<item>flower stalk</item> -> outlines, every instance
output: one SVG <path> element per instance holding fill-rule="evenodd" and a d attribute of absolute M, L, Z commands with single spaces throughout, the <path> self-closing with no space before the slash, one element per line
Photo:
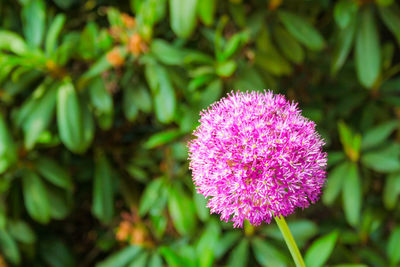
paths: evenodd
<path fill-rule="evenodd" d="M 294 239 L 286 222 L 283 216 L 278 217 L 277 215 L 276 217 L 274 217 L 277 224 L 282 234 L 291 254 L 295 263 L 297 267 L 305 267 L 305 264 L 301 254 Z"/>

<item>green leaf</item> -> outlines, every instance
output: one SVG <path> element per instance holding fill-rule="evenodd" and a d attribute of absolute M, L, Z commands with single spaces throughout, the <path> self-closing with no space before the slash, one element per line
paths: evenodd
<path fill-rule="evenodd" d="M 69 267 L 76 266 L 77 264 L 73 255 L 71 251 L 64 242 L 58 239 L 46 239 L 48 240 L 43 240 L 39 243 L 40 247 L 40 255 L 43 260 L 46 264 L 46 266 L 59 267 Z"/>
<path fill-rule="evenodd" d="M 340 264 L 336 265 L 332 265 L 332 267 L 368 267 L 367 265 L 363 264 Z"/>
<path fill-rule="evenodd" d="M 242 239 L 238 245 L 233 249 L 229 256 L 228 261 L 228 265 L 226 266 L 235 267 L 243 267 L 247 266 L 249 251 L 249 241 L 246 239 Z"/>
<path fill-rule="evenodd" d="M 319 238 L 311 244 L 305 255 L 305 262 L 307 267 L 315 267 L 324 266 L 324 265 L 329 258 L 335 246 L 338 235 L 338 232 L 335 231 L 331 233 Z"/>
<path fill-rule="evenodd" d="M 300 42 L 308 48 L 312 50 L 319 50 L 323 49 L 325 45 L 325 41 L 321 35 L 308 21 L 301 17 L 293 13 L 285 11 L 280 10 L 278 13 L 279 18 L 288 31 L 290 33 Z"/>
<path fill-rule="evenodd" d="M 112 66 L 110 62 L 108 60 L 106 54 L 100 58 L 93 64 L 90 67 L 81 77 L 80 83 L 78 84 L 84 84 L 86 81 L 91 79 L 112 68 Z"/>
<path fill-rule="evenodd" d="M 202 195 L 195 192 L 193 197 L 197 213 L 198 217 L 203 221 L 207 221 L 208 220 L 210 216 L 210 211 L 208 207 L 207 209 L 207 202 L 206 198 Z"/>
<path fill-rule="evenodd" d="M 29 49 L 23 38 L 13 32 L 8 31 L 4 30 L 0 30 L 0 50 L 4 50 L 12 52 L 18 55 L 22 55 L 27 53 Z"/>
<path fill-rule="evenodd" d="M 256 238 L 252 240 L 252 247 L 256 259 L 260 265 L 270 267 L 287 266 L 287 256 L 284 254 L 278 249 L 266 241 L 261 239 L 262 238 Z"/>
<path fill-rule="evenodd" d="M 131 245 L 124 248 L 113 254 L 100 263 L 96 264 L 96 267 L 124 267 L 130 262 L 138 256 L 142 252 L 142 248 L 138 247 L 140 246 Z"/>
<path fill-rule="evenodd" d="M 160 200 L 161 192 L 162 187 L 165 186 L 164 182 L 162 178 L 158 178 L 150 182 L 146 187 L 141 197 L 139 207 L 139 215 L 142 216 L 146 215 L 147 212 L 155 205 L 158 200 Z"/>
<path fill-rule="evenodd" d="M 248 31 L 244 31 L 235 34 L 227 41 L 220 58 L 218 58 L 219 61 L 223 61 L 226 60 L 231 57 L 236 53 L 249 41 L 250 37 L 250 36 Z"/>
<path fill-rule="evenodd" d="M 350 52 L 353 42 L 356 30 L 357 23 L 357 21 L 354 17 L 348 24 L 345 28 L 341 29 L 340 30 L 338 35 L 336 39 L 336 44 L 334 49 L 332 62 L 331 69 L 331 73 L 334 74 L 338 72 L 344 64 Z"/>
<path fill-rule="evenodd" d="M 170 129 L 172 130 L 168 130 L 161 132 L 157 133 L 151 136 L 150 137 L 144 144 L 143 146 L 147 149 L 149 149 L 157 147 L 169 143 L 173 140 L 180 136 L 181 134 L 180 130 L 176 129 Z"/>
<path fill-rule="evenodd" d="M 362 146 L 363 149 L 368 149 L 372 147 L 376 146 L 380 144 L 387 139 L 390 135 L 395 129 L 400 127 L 400 125 L 398 121 L 392 120 L 379 125 L 375 127 L 370 129 L 363 135 Z"/>
<path fill-rule="evenodd" d="M 138 255 L 128 266 L 129 267 L 144 267 L 148 266 L 146 264 L 148 259 L 149 253 L 146 251 L 144 251 Z"/>
<path fill-rule="evenodd" d="M 42 88 L 38 90 L 44 90 L 43 94 L 38 98 L 34 100 L 35 102 L 27 115 L 24 120 L 22 126 L 25 135 L 24 142 L 26 149 L 32 149 L 40 135 L 44 131 L 47 129 L 52 119 L 53 119 L 56 102 L 57 89 L 52 86 L 48 87 L 44 83 Z"/>
<path fill-rule="evenodd" d="M 137 117 L 139 112 L 138 108 L 135 103 L 135 94 L 137 90 L 135 88 L 131 87 L 125 87 L 123 91 L 123 109 L 125 117 L 128 121 L 133 122 Z"/>
<path fill-rule="evenodd" d="M 61 140 L 71 151 L 78 152 L 80 146 L 82 135 L 81 137 L 82 128 L 82 116 L 78 96 L 71 82 L 66 82 L 60 86 L 58 90 L 57 111 L 57 120 L 60 138 Z"/>
<path fill-rule="evenodd" d="M 344 181 L 345 181 L 349 171 L 351 164 L 350 162 L 344 162 L 339 165 L 338 165 L 330 171 L 328 177 L 327 181 L 327 185 L 323 194 L 322 197 L 324 204 L 328 205 L 332 205 L 337 197 L 341 191 L 343 187 Z"/>
<path fill-rule="evenodd" d="M 100 221 L 104 223 L 108 223 L 112 220 L 114 213 L 114 196 L 113 177 L 113 173 L 109 162 L 104 154 L 100 153 L 96 158 L 95 165 L 94 177 L 93 190 L 93 197 L 92 212 Z"/>
<path fill-rule="evenodd" d="M 35 242 L 36 238 L 35 233 L 27 223 L 21 220 L 15 221 L 11 220 L 8 226 L 9 233 L 18 241 L 27 244 L 31 244 Z"/>
<path fill-rule="evenodd" d="M 175 267 L 188 266 L 186 261 L 173 250 L 170 248 L 166 246 L 161 246 L 159 249 L 160 254 L 163 256 L 168 265 L 168 266 Z"/>
<path fill-rule="evenodd" d="M 53 0 L 54 3 L 59 7 L 63 9 L 67 9 L 69 8 L 78 2 L 80 0 Z"/>
<path fill-rule="evenodd" d="M 209 83 L 201 95 L 200 103 L 200 107 L 202 108 L 206 108 L 207 107 L 211 104 L 216 101 L 221 97 L 223 89 L 223 84 L 221 80 L 222 79 L 216 79 Z"/>
<path fill-rule="evenodd" d="M 78 50 L 79 50 L 79 54 L 85 59 L 89 60 L 90 59 L 94 59 L 96 56 L 98 51 L 99 43 L 99 28 L 95 22 L 91 22 L 87 23 L 80 35 L 79 45 Z"/>
<path fill-rule="evenodd" d="M 343 184 L 343 206 L 346 219 L 350 225 L 355 227 L 359 224 L 362 202 L 362 192 L 361 183 L 359 175 L 359 171 L 356 163 L 350 163 L 350 164 L 347 170 L 347 174 Z"/>
<path fill-rule="evenodd" d="M 347 27 L 352 19 L 355 15 L 357 11 L 358 7 L 355 1 L 341 0 L 335 4 L 334 11 L 334 17 L 336 22 L 339 26 L 342 29 Z"/>
<path fill-rule="evenodd" d="M 214 18 L 216 7 L 217 1 L 215 0 L 202 0 L 198 2 L 197 11 L 198 14 L 201 21 L 207 26 L 211 26 L 214 22 Z"/>
<path fill-rule="evenodd" d="M 50 209 L 51 217 L 55 219 L 60 220 L 64 219 L 68 216 L 71 211 L 71 200 L 70 196 L 67 195 L 66 192 L 54 187 L 49 187 L 48 185 L 47 189 L 48 197 L 50 204 Z"/>
<path fill-rule="evenodd" d="M 241 234 L 239 232 L 233 231 L 229 231 L 231 232 L 224 233 L 219 240 L 217 246 L 216 245 L 215 256 L 218 260 L 219 259 L 228 251 L 233 247 L 236 242 L 241 238 Z"/>
<path fill-rule="evenodd" d="M 231 60 L 226 61 L 217 63 L 216 68 L 216 74 L 220 76 L 221 77 L 228 77 L 232 76 L 236 69 L 237 69 L 237 65 L 235 61 Z"/>
<path fill-rule="evenodd" d="M 21 260 L 21 256 L 16 242 L 7 232 L 2 229 L 0 229 L 0 246 L 2 254 L 12 263 L 18 266 Z"/>
<path fill-rule="evenodd" d="M 389 174 L 387 178 L 386 179 L 383 191 L 383 202 L 385 206 L 388 210 L 393 210 L 398 202 L 398 198 L 400 194 L 400 173 L 392 173 L 394 174 Z"/>
<path fill-rule="evenodd" d="M 162 259 L 160 255 L 157 253 L 153 253 L 149 260 L 148 265 L 148 267 L 162 267 L 163 265 Z"/>
<path fill-rule="evenodd" d="M 186 195 L 181 187 L 182 186 L 174 186 L 169 187 L 168 210 L 170 215 L 173 223 L 177 231 L 182 235 L 190 235 L 195 232 L 196 226 L 196 222 L 195 209 L 194 204 L 191 198 Z"/>
<path fill-rule="evenodd" d="M 58 88 L 57 109 L 57 121 L 60 138 L 67 148 L 73 152 L 78 153 L 83 153 L 88 147 L 93 139 L 94 129 L 92 117 L 87 107 L 84 103 L 81 102 L 76 91 L 71 82 L 66 81 Z"/>
<path fill-rule="evenodd" d="M 194 30 L 196 26 L 196 18 L 197 0 L 169 0 L 170 14 L 170 21 L 171 27 L 175 34 L 182 38 L 187 38 L 191 35 Z"/>
<path fill-rule="evenodd" d="M 303 62 L 304 58 L 304 51 L 303 49 L 296 39 L 290 34 L 282 27 L 281 26 L 277 26 L 274 31 L 275 39 L 279 48 L 286 57 L 293 62 L 298 64 Z"/>
<path fill-rule="evenodd" d="M 133 104 L 139 108 L 139 110 L 143 111 L 143 112 L 147 113 L 151 112 L 152 108 L 151 96 L 150 95 L 148 88 L 141 84 L 135 88 L 133 95 L 132 104 Z"/>
<path fill-rule="evenodd" d="M 399 250 L 400 252 L 400 226 L 397 226 L 392 232 L 389 238 L 387 248 L 387 254 L 389 258 L 391 263 L 392 263 L 391 266 L 393 266 L 397 265 L 400 261 L 400 255 Z"/>
<path fill-rule="evenodd" d="M 66 16 L 63 14 L 58 14 L 53 20 L 49 28 L 46 36 L 45 45 L 45 49 L 46 53 L 48 56 L 52 55 L 55 51 L 57 47 L 57 40 L 60 33 L 64 25 L 66 20 Z"/>
<path fill-rule="evenodd" d="M 25 37 L 28 43 L 32 46 L 39 47 L 42 42 L 45 30 L 46 16 L 46 8 L 44 0 L 31 0 L 23 7 L 22 11 L 22 15 L 23 29 Z"/>
<path fill-rule="evenodd" d="M 386 173 L 393 172 L 400 170 L 400 164 L 399 153 L 389 147 L 390 148 L 385 148 L 373 151 L 363 154 L 361 158 L 361 162 L 367 167 L 373 169 L 374 171 Z"/>
<path fill-rule="evenodd" d="M 268 34 L 265 30 L 260 36 L 257 43 L 260 51 L 256 53 L 255 58 L 255 63 L 268 72 L 272 74 L 278 76 L 291 74 L 292 70 L 290 63 L 282 56 L 280 54 L 274 45 L 271 41 Z"/>
<path fill-rule="evenodd" d="M 200 237 L 196 246 L 196 251 L 199 261 L 199 267 L 204 267 L 213 266 L 214 259 L 215 255 L 214 254 L 220 234 L 220 228 L 218 224 L 214 221 L 210 221 L 207 225 L 205 229 Z"/>
<path fill-rule="evenodd" d="M 388 29 L 390 30 L 395 37 L 399 45 L 400 45 L 400 9 L 399 7 L 396 3 L 394 4 L 386 7 L 380 6 L 379 9 L 380 16 L 383 21 Z"/>
<path fill-rule="evenodd" d="M 9 131 L 5 121 L 1 113 L 0 114 L 0 174 L 1 174 L 6 171 L 7 168 L 14 163 L 17 159 L 16 148 Z"/>
<path fill-rule="evenodd" d="M 162 66 L 155 63 L 146 64 L 145 72 L 146 78 L 152 92 L 156 116 L 159 121 L 163 123 L 168 123 L 172 121 L 174 117 L 175 113 L 176 105 L 176 98 L 174 90 L 171 83 L 170 78 L 166 69 Z"/>
<path fill-rule="evenodd" d="M 45 185 L 37 174 L 29 170 L 24 170 L 22 180 L 22 184 L 23 194 L 25 206 L 28 212 L 33 219 L 41 223 L 45 224 L 50 221 L 50 205 Z"/>
<path fill-rule="evenodd" d="M 176 47 L 161 39 L 156 39 L 152 41 L 151 47 L 151 51 L 160 62 L 167 65 L 183 65 L 185 56 L 187 55 L 187 52 L 181 48 L 177 47 Z"/>
<path fill-rule="evenodd" d="M 91 104 L 94 110 L 94 114 L 97 116 L 99 125 L 103 129 L 108 129 L 112 126 L 113 118 L 113 110 L 114 112 L 113 103 L 113 99 L 111 94 L 107 91 L 106 87 L 102 78 L 96 77 L 89 85 L 89 92 Z"/>
<path fill-rule="evenodd" d="M 379 35 L 377 30 L 375 21 L 374 16 L 370 8 L 366 7 L 361 13 L 359 17 L 359 23 L 358 30 L 356 35 L 355 52 L 355 59 L 357 75 L 359 80 L 362 85 L 368 88 L 372 87 L 378 78 L 380 73 L 381 63 L 381 55 L 379 39 Z"/>

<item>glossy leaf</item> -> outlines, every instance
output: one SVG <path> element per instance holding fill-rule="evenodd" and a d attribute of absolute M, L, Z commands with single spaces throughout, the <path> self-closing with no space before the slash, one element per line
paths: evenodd
<path fill-rule="evenodd" d="M 392 32 L 396 39 L 399 45 L 400 45 L 400 10 L 399 6 L 395 3 L 395 4 L 388 6 L 379 7 L 379 10 L 380 16 L 383 21 L 388 29 Z"/>
<path fill-rule="evenodd" d="M 138 246 L 132 245 L 126 247 L 119 251 L 113 254 L 101 262 L 96 265 L 96 267 L 123 267 L 125 266 L 138 256 L 142 251 L 142 249 Z"/>
<path fill-rule="evenodd" d="M 398 252 L 400 249 L 400 227 L 396 227 L 392 232 L 388 241 L 387 250 L 387 254 L 389 258 L 391 263 L 394 265 L 398 264 L 400 261 L 400 255 Z"/>
<path fill-rule="evenodd" d="M 356 36 L 355 45 L 355 59 L 357 74 L 359 80 L 362 85 L 368 88 L 372 87 L 378 78 L 380 73 L 381 63 L 381 53 L 380 49 L 379 38 L 373 13 L 367 6 L 360 14 L 359 19 L 359 24 Z"/>
<path fill-rule="evenodd" d="M 162 259 L 160 255 L 158 253 L 154 253 L 150 258 L 148 263 L 148 267 L 162 267 L 163 265 Z"/>
<path fill-rule="evenodd" d="M 128 266 L 129 267 L 144 267 L 148 265 L 146 264 L 148 259 L 148 252 L 144 251 L 138 255 Z"/>
<path fill-rule="evenodd" d="M 193 201 L 186 195 L 180 187 L 173 186 L 169 188 L 168 209 L 172 219 L 172 221 L 177 231 L 182 235 L 189 235 L 193 233 L 196 228 L 196 222 L 195 209 Z"/>
<path fill-rule="evenodd" d="M 50 123 L 53 118 L 55 109 L 56 101 L 57 90 L 51 86 L 50 88 L 46 88 L 46 90 L 40 99 L 38 99 L 35 105 L 31 110 L 27 118 L 24 120 L 23 127 L 25 138 L 24 142 L 27 149 L 32 149 L 40 135 L 44 130 L 46 130 Z"/>
<path fill-rule="evenodd" d="M 325 45 L 325 41 L 321 35 L 308 21 L 301 17 L 293 13 L 286 11 L 278 11 L 278 15 L 281 21 L 285 27 L 297 40 L 303 44 L 308 48 L 312 50 L 321 50 Z"/>
<path fill-rule="evenodd" d="M 31 45 L 37 47 L 41 45 L 44 35 L 45 31 L 46 15 L 46 8 L 44 0 L 31 0 L 23 7 L 22 12 L 22 18 L 24 27 L 23 27 L 25 38 L 26 36 L 27 43 Z"/>
<path fill-rule="evenodd" d="M 338 235 L 338 232 L 333 232 L 331 233 L 326 235 L 320 238 L 313 242 L 307 251 L 304 259 L 307 267 L 315 267 L 324 266 L 324 265 L 329 258 L 335 246 Z"/>
<path fill-rule="evenodd" d="M 169 0 L 170 14 L 170 21 L 171 27 L 175 34 L 183 38 L 187 38 L 191 35 L 194 30 L 196 26 L 196 18 L 197 0 Z"/>
<path fill-rule="evenodd" d="M 35 173 L 26 169 L 23 173 L 23 177 L 22 181 L 24 202 L 27 211 L 32 218 L 37 221 L 44 224 L 48 223 L 50 220 L 50 203 L 47 194 L 46 188 L 44 183 L 40 177 Z"/>
<path fill-rule="evenodd" d="M 334 17 L 337 24 L 342 28 L 346 28 L 349 24 L 350 22 L 353 18 L 357 10 L 358 6 L 357 6 L 356 2 L 352 1 L 343 0 L 336 2 L 334 9 Z"/>
<path fill-rule="evenodd" d="M 169 65 L 182 65 L 184 61 L 184 59 L 187 53 L 181 48 L 176 47 L 163 40 L 158 39 L 154 39 L 156 40 L 152 41 L 151 50 L 154 54 L 157 59 L 164 64 Z"/>
<path fill-rule="evenodd" d="M 363 149 L 367 149 L 378 145 L 387 139 L 390 135 L 395 129 L 400 127 L 400 124 L 396 121 L 388 121 L 388 122 L 381 124 L 370 129 L 363 135 L 362 146 Z"/>
<path fill-rule="evenodd" d="M 14 238 L 18 241 L 27 244 L 33 244 L 36 240 L 36 236 L 31 227 L 25 222 L 21 220 L 17 220 L 19 221 L 11 221 L 8 226 L 9 232 L 13 238 Z"/>
<path fill-rule="evenodd" d="M 1 229 L 0 230 L 0 247 L 2 252 L 7 259 L 12 263 L 16 265 L 20 264 L 21 258 L 20 252 L 19 250 L 16 242 L 5 230 Z"/>
<path fill-rule="evenodd" d="M 16 161 L 17 157 L 16 152 L 15 145 L 12 139 L 8 128 L 6 122 L 3 117 L 1 113 L 0 116 L 0 174 L 1 174 L 11 165 Z"/>
<path fill-rule="evenodd" d="M 26 54 L 29 50 L 28 46 L 27 45 L 24 40 L 18 35 L 13 32 L 8 31 L 4 30 L 0 30 L 0 50 L 4 50 L 12 52 L 16 54 L 21 55 Z"/>
<path fill-rule="evenodd" d="M 220 228 L 218 224 L 214 221 L 210 221 L 207 225 L 199 239 L 196 247 L 196 251 L 199 261 L 199 266 L 204 267 L 213 266 L 214 259 L 215 255 L 214 254 L 220 234 Z"/>
<path fill-rule="evenodd" d="M 159 146 L 164 145 L 170 142 L 175 139 L 181 135 L 181 133 L 179 130 L 173 129 L 172 130 L 168 130 L 163 132 L 157 133 L 151 136 L 150 137 L 144 144 L 144 147 L 148 149 L 154 148 Z"/>
<path fill-rule="evenodd" d="M 109 223 L 113 217 L 114 211 L 114 200 L 113 175 L 110 164 L 107 158 L 104 154 L 101 154 L 96 157 L 94 178 L 93 189 L 93 197 L 92 212 L 98 219 L 104 223 Z"/>
<path fill-rule="evenodd" d="M 47 239 L 40 243 L 40 253 L 41 257 L 45 263 L 49 266 L 59 267 L 70 266 L 76 266 L 77 264 L 73 254 L 67 245 L 62 241 L 58 239 Z"/>
<path fill-rule="evenodd" d="M 385 181 L 385 183 L 383 191 L 383 202 L 385 206 L 388 210 L 393 210 L 398 202 L 398 200 L 400 193 L 400 173 L 392 173 L 394 174 L 389 174 Z"/>
<path fill-rule="evenodd" d="M 50 55 L 56 50 L 57 44 L 57 40 L 64 25 L 66 20 L 66 16 L 62 14 L 58 14 L 53 20 L 49 28 L 46 36 L 45 45 L 46 55 Z"/>
<path fill-rule="evenodd" d="M 351 166 L 351 163 L 347 162 L 344 162 L 339 165 L 335 166 L 335 168 L 330 171 L 328 175 L 327 185 L 323 194 L 322 197 L 323 202 L 327 205 L 332 205 L 335 200 L 343 188 L 344 186 L 345 181 L 347 178 L 348 173 Z"/>
<path fill-rule="evenodd" d="M 57 121 L 60 138 L 67 148 L 76 153 L 81 153 L 85 151 L 91 142 L 93 135 L 93 120 L 88 110 L 80 100 L 78 95 L 72 83 L 66 81 L 58 88 L 57 109 Z"/>
<path fill-rule="evenodd" d="M 55 185 L 70 191 L 73 189 L 73 184 L 72 179 L 65 169 L 60 166 L 57 162 L 50 158 L 44 157 L 40 157 L 35 162 L 36 167 L 39 174 L 40 174 L 51 183 Z"/>
<path fill-rule="evenodd" d="M 164 182 L 162 178 L 158 178 L 149 183 L 146 187 L 143 193 L 140 201 L 139 210 L 139 214 L 142 216 L 146 214 L 154 205 L 160 198 L 161 192 L 162 187 L 165 186 Z"/>
<path fill-rule="evenodd" d="M 344 64 L 351 50 L 356 30 L 357 25 L 356 21 L 357 22 L 355 18 L 352 18 L 348 24 L 347 26 L 340 30 L 337 37 L 337 41 L 333 54 L 333 58 L 331 68 L 331 72 L 334 74 L 339 71 Z"/>
<path fill-rule="evenodd" d="M 156 114 L 159 121 L 163 123 L 167 123 L 171 122 L 174 117 L 175 113 L 176 105 L 176 96 L 170 80 L 170 78 L 166 69 L 160 65 L 152 63 L 146 65 L 145 73 L 147 81 L 151 89 L 153 96 L 153 101 Z"/>
<path fill-rule="evenodd" d="M 388 147 L 390 148 L 385 148 L 373 151 L 363 154 L 361 160 L 364 165 L 376 171 L 385 173 L 394 172 L 400 170 L 400 163 L 399 154 L 395 149 Z"/>
<path fill-rule="evenodd" d="M 243 267 L 247 266 L 249 251 L 249 241 L 246 239 L 242 239 L 238 245 L 232 250 L 228 259 L 228 266 L 237 267 Z"/>
<path fill-rule="evenodd" d="M 278 26 L 279 27 L 276 27 L 274 31 L 275 39 L 277 43 L 279 48 L 286 57 L 293 62 L 298 64 L 303 62 L 304 58 L 305 57 L 303 48 L 301 46 L 295 38 L 291 35 L 282 27 Z"/>
<path fill-rule="evenodd" d="M 218 1 L 214 0 L 200 0 L 202 1 L 198 1 L 197 12 L 201 21 L 207 26 L 211 26 L 213 24 L 215 15 L 216 7 Z"/>
<path fill-rule="evenodd" d="M 343 184 L 343 206 L 346 219 L 351 226 L 355 227 L 358 225 L 360 219 L 362 203 L 362 193 L 361 182 L 357 165 L 355 163 L 351 163 L 348 167 L 347 172 Z"/>
<path fill-rule="evenodd" d="M 280 250 L 276 248 L 271 244 L 266 241 L 261 239 L 262 238 L 255 238 L 252 242 L 252 247 L 256 259 L 260 265 L 270 267 L 277 266 L 275 267 L 282 266 L 287 266 L 287 256 L 280 251 Z"/>

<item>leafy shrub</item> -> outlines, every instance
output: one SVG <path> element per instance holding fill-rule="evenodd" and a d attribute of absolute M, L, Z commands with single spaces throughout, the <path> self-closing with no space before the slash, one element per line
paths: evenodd
<path fill-rule="evenodd" d="M 276 226 L 271 224 L 256 228 L 246 225 L 243 231 L 221 222 L 205 208 L 205 199 L 195 193 L 188 170 L 186 143 L 197 123 L 199 111 L 231 90 L 260 90 L 270 88 L 300 102 L 304 115 L 316 121 L 326 141 L 330 167 L 328 181 L 322 200 L 311 208 L 290 218 L 289 224 L 305 255 L 307 267 L 350 263 L 346 266 L 396 266 L 400 261 L 400 221 L 398 199 L 400 192 L 400 80 L 399 76 L 400 8 L 393 0 L 288 1 L 151 0 L 133 0 L 129 2 L 60 0 L 2 0 L 0 7 L 0 242 L 0 264 L 51 266 L 91 266 L 96 263 L 100 266 L 195 266 L 227 265 L 232 266 L 290 266 L 289 256 Z"/>

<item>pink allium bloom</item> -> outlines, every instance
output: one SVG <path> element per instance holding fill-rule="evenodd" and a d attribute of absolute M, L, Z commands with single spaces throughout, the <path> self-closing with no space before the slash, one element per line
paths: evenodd
<path fill-rule="evenodd" d="M 195 139 L 188 143 L 189 150 L 190 168 L 193 174 L 193 180 L 198 192 L 208 198 L 208 206 L 212 213 L 219 213 L 222 221 L 234 221 L 234 227 L 242 227 L 245 218 L 253 225 L 260 225 L 262 221 L 270 223 L 272 216 L 286 216 L 294 212 L 296 207 L 305 208 L 318 199 L 325 181 L 327 160 L 327 154 L 321 150 L 325 143 L 315 129 L 315 123 L 302 116 L 297 104 L 286 100 L 284 96 L 265 91 L 261 92 L 232 93 L 201 112 L 200 125 L 194 132 Z"/>

